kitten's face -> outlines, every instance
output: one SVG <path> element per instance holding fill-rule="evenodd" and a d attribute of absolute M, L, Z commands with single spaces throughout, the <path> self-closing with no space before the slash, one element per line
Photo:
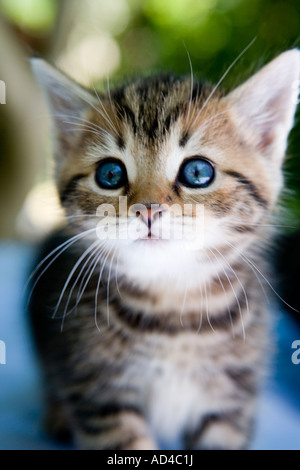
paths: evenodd
<path fill-rule="evenodd" d="M 62 88 L 68 87 L 67 95 L 52 89 L 52 104 L 62 114 L 57 120 L 58 187 L 71 224 L 79 231 L 97 228 L 92 237 L 99 239 L 109 262 L 137 282 L 187 281 L 199 282 L 196 271 L 215 272 L 217 262 L 225 269 L 234 246 L 242 249 L 264 238 L 265 228 L 281 187 L 281 164 L 295 108 L 291 83 L 299 74 L 299 51 L 291 51 L 284 54 L 229 95 L 223 96 L 211 86 L 196 84 L 191 87 L 191 80 L 165 77 L 138 80 L 101 98 L 60 82 Z M 290 72 L 280 80 L 279 71 L 289 64 Z M 275 76 L 277 81 L 273 90 L 268 96 L 268 88 Z"/>

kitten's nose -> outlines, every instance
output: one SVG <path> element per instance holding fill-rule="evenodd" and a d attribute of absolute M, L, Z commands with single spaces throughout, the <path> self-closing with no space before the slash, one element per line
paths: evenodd
<path fill-rule="evenodd" d="M 161 217 L 163 212 L 164 212 L 164 208 L 159 204 L 153 204 L 149 205 L 145 205 L 145 209 L 140 210 L 136 212 L 136 217 L 141 217 L 145 224 L 150 228 L 152 223 L 157 219 Z"/>

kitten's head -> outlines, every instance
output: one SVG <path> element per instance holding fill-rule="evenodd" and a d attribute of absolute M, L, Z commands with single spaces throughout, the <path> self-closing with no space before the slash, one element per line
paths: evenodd
<path fill-rule="evenodd" d="M 33 59 L 34 71 L 45 88 L 53 116 L 55 135 L 56 172 L 58 189 L 70 223 L 79 232 L 88 230 L 99 243 L 95 250 L 103 247 L 102 258 L 126 274 L 134 281 L 142 283 L 182 280 L 195 277 L 196 270 L 215 271 L 216 260 L 225 267 L 224 254 L 229 257 L 236 249 L 251 246 L 266 238 L 266 224 L 277 200 L 282 184 L 282 166 L 288 135 L 293 123 L 300 75 L 300 54 L 297 49 L 282 54 L 240 86 L 228 94 L 222 94 L 218 88 L 196 82 L 190 77 L 179 78 L 167 75 L 136 79 L 121 87 L 100 95 L 94 91 L 86 90 L 40 59 Z"/>

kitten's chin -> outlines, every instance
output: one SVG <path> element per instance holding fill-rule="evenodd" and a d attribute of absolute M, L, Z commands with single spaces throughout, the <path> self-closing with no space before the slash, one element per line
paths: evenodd
<path fill-rule="evenodd" d="M 149 236 L 150 237 L 142 238 L 138 239 L 133 242 L 136 244 L 145 244 L 142 246 L 148 246 L 146 245 L 155 246 L 166 246 L 171 241 L 160 238 L 156 238 Z"/>
<path fill-rule="evenodd" d="M 191 284 L 198 283 L 196 272 L 198 271 L 201 258 L 201 254 L 191 249 L 187 249 L 186 242 L 153 238 L 139 239 L 129 244 L 119 244 L 118 251 L 118 268 L 119 275 L 125 275 L 133 282 L 143 287 L 147 287 L 151 284 L 155 286 L 160 286 L 172 283 L 179 287 L 187 283 Z"/>
<path fill-rule="evenodd" d="M 148 237 L 135 240 L 134 244 L 135 248 L 140 247 L 145 250 L 152 250 L 153 256 L 157 255 L 159 256 L 163 255 L 160 252 L 156 253 L 156 250 L 168 250 L 164 254 L 168 256 L 174 255 L 176 256 L 182 253 L 185 257 L 187 253 L 194 252 L 194 257 L 197 252 L 199 257 L 203 251 L 204 245 L 202 240 L 180 240 L 176 241 L 167 239 L 152 237 Z M 178 258 L 178 263 L 180 260 Z"/>

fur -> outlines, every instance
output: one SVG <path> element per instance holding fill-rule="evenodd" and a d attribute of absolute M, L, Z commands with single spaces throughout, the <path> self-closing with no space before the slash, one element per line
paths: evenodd
<path fill-rule="evenodd" d="M 84 89 L 43 61 L 35 59 L 32 67 L 45 90 L 53 117 L 57 185 L 66 215 L 66 225 L 47 240 L 33 275 L 30 309 L 34 335 L 43 368 L 49 413 L 48 426 L 57 435 L 71 434 L 80 449 L 157 449 L 161 440 L 169 444 L 179 439 L 185 449 L 243 449 L 248 447 L 252 433 L 261 378 L 269 354 L 268 333 L 269 315 L 265 292 L 269 286 L 269 271 L 265 254 L 273 234 L 272 217 L 283 183 L 281 168 L 296 106 L 293 84 L 299 77 L 299 51 L 291 50 L 279 56 L 239 87 L 228 94 L 207 84 L 171 75 L 135 79 L 103 96 Z M 213 182 L 205 188 L 197 189 L 182 185 L 178 177 L 179 168 L 188 158 L 199 156 L 212 162 L 215 172 Z M 100 161 L 109 157 L 123 161 L 129 181 L 120 188 L 112 190 L 100 188 L 94 176 Z M 96 210 L 110 203 L 117 217 L 119 237 L 102 239 L 97 229 L 102 218 Z M 203 208 L 199 239 L 176 240 L 173 234 L 183 226 L 188 232 L 198 217 L 195 206 Z M 174 224 L 171 239 L 163 239 L 160 230 L 170 228 L 170 220 Z M 149 231 L 148 217 L 155 240 L 142 236 Z M 138 234 L 134 240 L 127 236 L 129 226 Z M 126 198 L 126 211 L 120 209 L 120 198 Z M 171 207 L 176 207 L 182 215 L 170 214 Z M 149 207 L 156 204 L 156 216 Z"/>

